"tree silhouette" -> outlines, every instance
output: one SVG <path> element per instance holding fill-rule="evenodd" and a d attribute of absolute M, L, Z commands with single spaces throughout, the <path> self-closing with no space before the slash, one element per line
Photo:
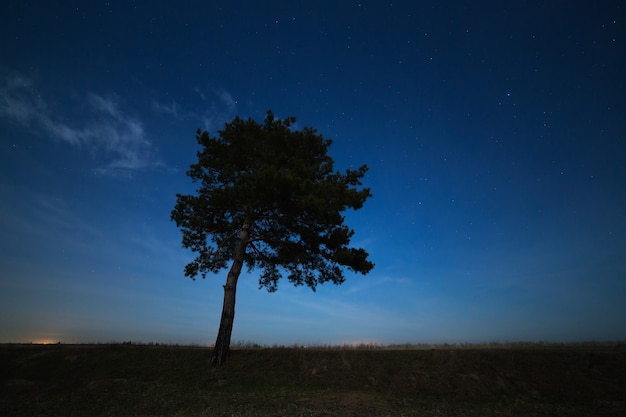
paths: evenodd
<path fill-rule="evenodd" d="M 344 283 L 343 268 L 366 275 L 373 267 L 364 249 L 348 247 L 354 231 L 344 224 L 342 212 L 349 208 L 358 210 L 371 195 L 369 188 L 358 188 L 367 169 L 366 165 L 342 173 L 333 171 L 334 160 L 327 153 L 332 142 L 308 127 L 298 130 L 293 129 L 296 118 L 276 119 L 269 110 L 262 124 L 237 117 L 213 138 L 208 132 L 197 130 L 196 139 L 202 148 L 197 154 L 198 162 L 191 165 L 187 175 L 200 186 L 194 195 L 177 195 L 177 202 L 170 215 L 182 232 L 182 245 L 196 253 L 196 258 L 185 267 L 185 275 L 194 279 L 199 273 L 204 279 L 207 272 L 216 273 L 233 261 L 224 286 L 224 300 L 220 326 L 211 360 L 213 364 L 220 365 L 227 361 L 234 317 L 236 285 L 244 263 L 249 270 L 260 269 L 259 287 L 274 293 L 283 274 L 296 286 L 306 285 L 315 291 L 317 285 L 330 281 L 336 284 Z"/>

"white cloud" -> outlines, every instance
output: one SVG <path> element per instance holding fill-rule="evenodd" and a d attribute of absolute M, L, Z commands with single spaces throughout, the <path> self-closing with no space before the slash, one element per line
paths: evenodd
<path fill-rule="evenodd" d="M 153 108 L 156 112 L 170 116 L 178 120 L 191 121 L 198 123 L 199 128 L 209 131 L 214 131 L 221 128 L 223 124 L 231 120 L 236 115 L 238 102 L 231 93 L 223 89 L 210 89 L 208 94 L 196 86 L 193 91 L 201 101 L 201 108 L 199 112 L 188 110 L 184 108 L 176 101 L 166 102 L 153 101 Z"/>
<path fill-rule="evenodd" d="M 222 103 L 226 105 L 226 110 L 231 113 L 235 111 L 237 103 L 230 93 L 224 90 L 218 90 L 216 91 Z"/>
<path fill-rule="evenodd" d="M 152 104 L 154 109 L 159 113 L 165 114 L 173 117 L 179 120 L 184 120 L 188 115 L 183 111 L 181 107 L 176 101 L 172 100 L 171 103 L 165 104 L 167 103 L 159 103 L 158 101 L 154 100 Z"/>
<path fill-rule="evenodd" d="M 195 90 L 208 104 L 203 113 L 198 117 L 202 123 L 202 127 L 204 130 L 211 131 L 221 128 L 224 123 L 231 120 L 235 115 L 237 107 L 237 102 L 228 91 L 220 89 L 215 89 L 213 92 L 217 99 L 212 101 L 207 100 L 205 95 L 198 90 Z"/>
<path fill-rule="evenodd" d="M 127 114 L 121 110 L 118 100 L 90 93 L 84 95 L 85 101 L 82 105 L 86 115 L 82 122 L 75 121 L 69 124 L 62 121 L 65 115 L 52 110 L 30 79 L 20 74 L 13 74 L 4 77 L 0 85 L 0 118 L 37 131 L 53 139 L 62 141 L 71 145 L 84 147 L 95 157 L 106 162 L 95 170 L 101 174 L 114 175 L 161 164 L 155 160 L 151 142 L 147 140 L 144 128 L 140 120 Z"/>
<path fill-rule="evenodd" d="M 89 100 L 95 112 L 96 116 L 84 133 L 83 138 L 94 149 L 104 151 L 111 160 L 107 166 L 98 169 L 99 173 L 112 174 L 117 170 L 134 170 L 153 166 L 159 164 L 153 159 L 152 143 L 146 139 L 143 124 L 138 120 L 123 113 L 114 99 L 102 97 L 94 94 L 89 94 Z"/>
<path fill-rule="evenodd" d="M 40 242 L 48 241 L 52 235 L 56 242 L 68 233 L 74 238 L 79 235 L 84 235 L 91 241 L 102 239 L 102 230 L 93 225 L 93 221 L 80 216 L 76 206 L 61 195 L 57 195 L 44 192 L 37 192 L 24 188 L 20 188 L 12 185 L 0 184 L 0 200 L 8 202 L 0 207 L 0 225 L 6 233 L 8 241 L 24 240 L 29 245 L 33 246 L 33 240 Z"/>

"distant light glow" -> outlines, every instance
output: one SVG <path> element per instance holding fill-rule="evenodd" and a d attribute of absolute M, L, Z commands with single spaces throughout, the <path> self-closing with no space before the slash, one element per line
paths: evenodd
<path fill-rule="evenodd" d="M 61 343 L 57 340 L 49 339 L 37 339 L 32 341 L 32 344 L 40 344 L 45 345 L 50 344 L 54 344 Z"/>

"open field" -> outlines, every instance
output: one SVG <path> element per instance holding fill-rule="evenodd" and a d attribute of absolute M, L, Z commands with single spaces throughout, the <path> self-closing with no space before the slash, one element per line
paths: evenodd
<path fill-rule="evenodd" d="M 353 416 L 626 416 L 626 347 L 622 344 L 571 345 L 461 346 L 439 346 L 434 349 L 384 348 L 362 349 L 334 348 L 291 348 L 237 349 L 232 352 L 230 362 L 223 368 L 211 368 L 208 363 L 208 348 L 130 345 L 0 345 L 0 416 Z"/>

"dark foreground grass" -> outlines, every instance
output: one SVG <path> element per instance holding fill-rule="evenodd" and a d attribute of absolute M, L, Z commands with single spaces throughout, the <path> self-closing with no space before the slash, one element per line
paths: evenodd
<path fill-rule="evenodd" d="M 539 346 L 487 348 L 389 349 L 245 349 L 232 351 L 229 364 L 221 368 L 213 368 L 208 364 L 209 350 L 202 348 L 112 345 L 1 345 L 0 353 L 0 416 L 360 416 L 626 416 L 626 349 L 620 345 Z"/>

